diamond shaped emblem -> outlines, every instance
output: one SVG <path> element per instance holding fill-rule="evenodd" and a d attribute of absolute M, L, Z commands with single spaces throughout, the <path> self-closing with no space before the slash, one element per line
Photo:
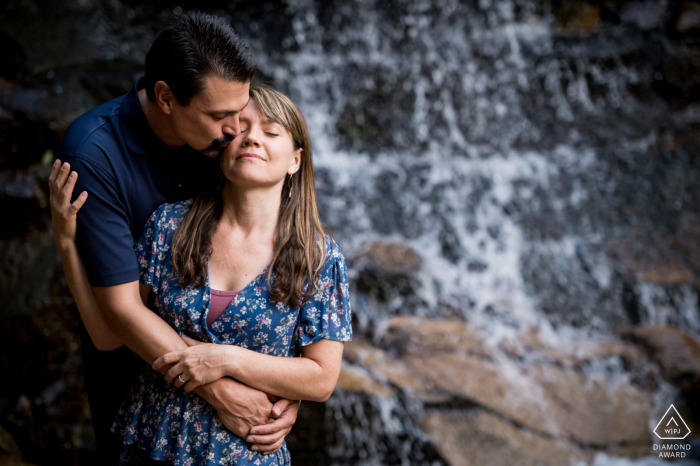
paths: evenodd
<path fill-rule="evenodd" d="M 679 439 L 683 439 L 690 434 L 690 430 L 676 409 L 672 403 L 653 431 L 660 439 L 664 440 Z"/>

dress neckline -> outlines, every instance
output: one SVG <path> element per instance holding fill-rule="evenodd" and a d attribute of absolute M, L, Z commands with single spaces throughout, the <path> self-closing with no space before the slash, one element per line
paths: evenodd
<path fill-rule="evenodd" d="M 232 291 L 217 290 L 210 287 L 210 290 L 211 294 L 218 296 L 228 297 L 232 297 L 237 295 L 242 290 Z"/>

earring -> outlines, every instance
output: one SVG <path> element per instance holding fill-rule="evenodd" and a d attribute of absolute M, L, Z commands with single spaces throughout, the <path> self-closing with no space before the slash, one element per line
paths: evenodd
<path fill-rule="evenodd" d="M 292 194 L 292 175 L 289 175 L 288 183 L 289 191 L 289 198 L 291 198 Z"/>

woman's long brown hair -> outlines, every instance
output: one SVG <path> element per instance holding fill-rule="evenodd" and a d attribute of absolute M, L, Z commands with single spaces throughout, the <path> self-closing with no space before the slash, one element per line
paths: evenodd
<path fill-rule="evenodd" d="M 317 290 L 317 280 L 326 255 L 326 231 L 318 216 L 312 159 L 311 143 L 305 119 L 298 108 L 288 97 L 265 85 L 251 83 L 250 96 L 255 101 L 262 116 L 283 126 L 289 131 L 293 138 L 295 149 L 303 148 L 300 168 L 292 177 L 290 198 L 289 181 L 285 180 L 281 195 L 281 203 L 275 237 L 273 258 L 267 276 L 271 299 L 295 307 L 303 305 Z M 223 211 L 222 191 L 226 180 L 220 171 L 214 174 L 185 214 L 173 238 L 172 265 L 179 284 L 183 288 L 192 285 L 196 287 L 204 286 L 207 278 L 207 264 L 212 252 L 212 239 Z"/>

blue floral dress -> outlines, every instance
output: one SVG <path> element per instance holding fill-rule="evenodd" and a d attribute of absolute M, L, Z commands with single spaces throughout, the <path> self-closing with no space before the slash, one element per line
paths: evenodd
<path fill-rule="evenodd" d="M 326 237 L 327 256 L 318 284 L 319 290 L 301 309 L 270 301 L 266 269 L 237 294 L 223 314 L 209 327 L 205 324 L 211 297 L 209 279 L 200 289 L 192 286 L 182 289 L 172 277 L 171 248 L 173 235 L 193 200 L 161 205 L 152 215 L 135 247 L 140 269 L 140 282 L 152 286 L 155 311 L 179 333 L 198 340 L 218 344 L 233 344 L 261 353 L 284 357 L 299 356 L 302 347 L 324 339 L 349 342 L 352 336 L 348 278 L 345 260 L 335 243 Z M 249 450 L 247 442 L 226 429 L 209 403 L 194 393 L 188 393 L 166 382 L 162 375 L 148 366 L 134 385 L 120 410 L 112 430 L 123 435 L 125 445 L 133 444 L 149 452 L 152 459 L 172 462 L 177 465 L 290 465 L 290 456 L 285 443 L 275 454 L 265 455 Z"/>

